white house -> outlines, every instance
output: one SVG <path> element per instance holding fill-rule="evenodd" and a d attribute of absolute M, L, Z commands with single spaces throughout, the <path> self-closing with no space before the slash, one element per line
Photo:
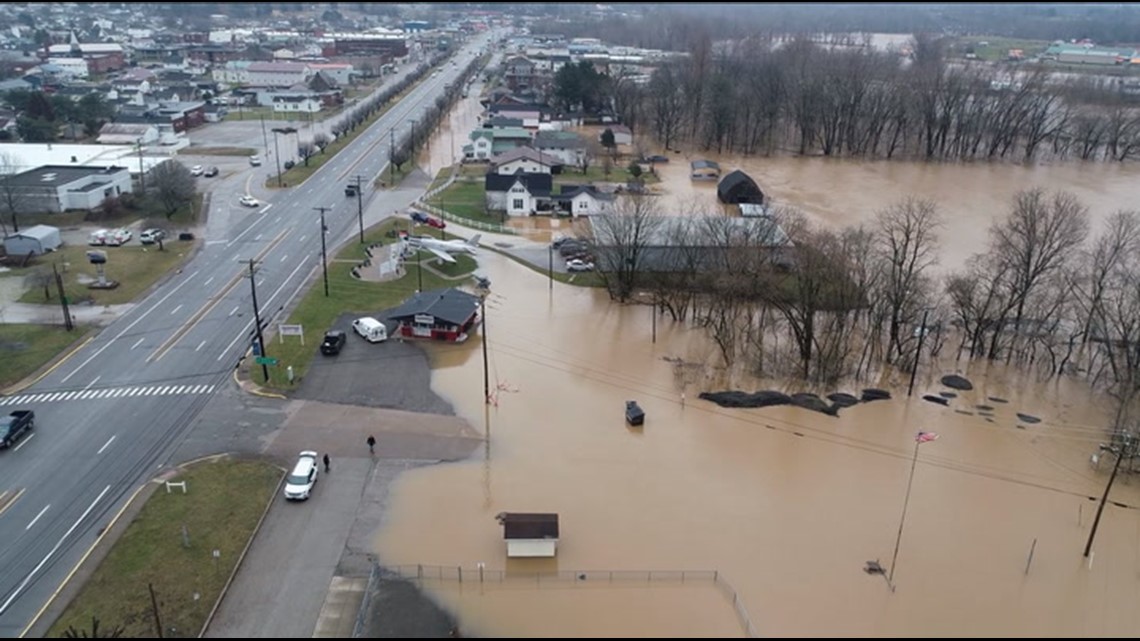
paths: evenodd
<path fill-rule="evenodd" d="M 503 526 L 505 539 L 507 543 L 507 554 L 508 558 L 523 557 L 555 557 L 559 538 L 559 519 L 557 513 L 500 513 L 495 517 Z"/>
<path fill-rule="evenodd" d="M 553 178 L 548 174 L 518 174 L 507 176 L 489 172 L 485 178 L 485 193 L 487 208 L 493 211 L 504 211 L 511 216 L 529 216 L 541 211 L 549 211 Z"/>
<path fill-rule="evenodd" d="M 464 160 L 469 161 L 487 161 L 492 157 L 493 139 L 493 132 L 490 130 L 476 130 L 469 135 L 473 143 L 463 146 Z"/>
<path fill-rule="evenodd" d="M 584 217 L 609 214 L 613 212 L 615 196 L 598 190 L 592 185 L 563 185 L 560 194 L 554 197 L 554 201 L 558 203 L 563 210 L 574 217 Z"/>
<path fill-rule="evenodd" d="M 278 95 L 273 97 L 273 109 L 275 113 L 317 113 L 321 110 L 322 104 L 320 97 L 313 95 Z"/>
<path fill-rule="evenodd" d="M 46 165 L 5 178 L 6 189 L 10 188 L 16 208 L 21 213 L 62 212 L 72 210 L 92 210 L 99 206 L 105 198 L 133 191 L 130 172 L 126 167 L 92 167 L 61 165 Z"/>
<path fill-rule="evenodd" d="M 307 64 L 296 62 L 253 62 L 247 69 L 247 85 L 259 87 L 291 87 L 295 85 L 307 83 L 313 75 L 313 71 Z"/>
<path fill-rule="evenodd" d="M 579 135 L 573 132 L 559 131 L 540 131 L 535 135 L 533 146 L 545 154 L 553 155 L 565 165 L 578 166 L 587 149 L 587 141 Z"/>
<path fill-rule="evenodd" d="M 554 173 L 555 167 L 561 168 L 563 163 L 555 157 L 529 147 L 518 147 L 494 156 L 491 166 L 493 172 L 502 175 L 511 175 L 519 173 L 536 173 L 549 174 Z"/>

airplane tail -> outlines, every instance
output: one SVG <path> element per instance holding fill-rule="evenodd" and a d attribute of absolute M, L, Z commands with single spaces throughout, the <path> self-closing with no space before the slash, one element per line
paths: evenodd
<path fill-rule="evenodd" d="M 472 248 L 479 248 L 479 242 L 481 238 L 481 234 L 476 234 L 467 241 L 466 240 L 466 244 Z"/>

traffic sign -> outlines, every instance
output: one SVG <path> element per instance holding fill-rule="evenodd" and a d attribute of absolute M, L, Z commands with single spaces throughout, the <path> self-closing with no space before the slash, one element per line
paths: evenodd
<path fill-rule="evenodd" d="M 277 358 L 271 357 L 260 356 L 256 358 L 256 364 L 263 365 L 277 365 L 279 361 Z"/>

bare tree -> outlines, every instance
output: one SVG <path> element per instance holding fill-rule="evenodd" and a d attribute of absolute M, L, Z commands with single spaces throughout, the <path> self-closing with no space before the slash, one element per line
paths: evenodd
<path fill-rule="evenodd" d="M 1087 210 L 1071 193 L 1057 192 L 1049 196 L 1040 188 L 1017 193 L 1013 209 L 1005 221 L 991 229 L 993 253 L 1008 266 L 1009 280 L 1009 307 L 1013 314 L 1013 327 L 1015 332 L 1021 332 L 1026 304 L 1040 283 L 1055 272 L 1070 263 L 1087 236 L 1089 223 Z M 991 351 L 991 358 L 997 356 Z"/>
<path fill-rule="evenodd" d="M 1071 281 L 1071 291 L 1077 295 L 1083 311 L 1082 335 L 1087 338 L 1095 320 L 1104 312 L 1102 308 L 1107 291 L 1113 279 L 1140 250 L 1140 212 L 1120 210 L 1110 216 L 1103 231 L 1096 238 L 1091 249 L 1083 257 L 1083 267 L 1078 276 Z"/>
<path fill-rule="evenodd" d="M 927 272 L 938 260 L 938 234 L 942 226 L 942 220 L 934 202 L 913 197 L 909 197 L 879 212 L 877 216 L 876 241 L 876 252 L 884 264 L 883 303 L 887 306 L 888 338 L 886 361 L 892 364 L 896 356 L 902 355 L 903 326 L 913 324 L 921 304 L 926 297 L 930 283 L 926 276 Z"/>
<path fill-rule="evenodd" d="M 648 250 L 652 244 L 662 244 L 657 235 L 663 223 L 655 201 L 652 196 L 627 193 L 618 198 L 612 214 L 592 217 L 592 243 L 595 249 L 598 269 L 612 298 L 621 302 L 629 301 L 639 283 L 638 279 L 641 272 L 660 268 L 649 263 L 650 254 Z"/>
<path fill-rule="evenodd" d="M 149 173 L 148 185 L 152 188 L 158 202 L 163 205 L 167 218 L 171 217 L 181 206 L 191 202 L 196 192 L 196 179 L 183 164 L 168 160 L 154 167 Z"/>
<path fill-rule="evenodd" d="M 679 135 L 685 108 L 685 102 L 679 79 L 673 65 L 665 64 L 658 68 L 652 77 L 648 86 L 650 119 L 654 134 L 662 143 L 666 150 L 670 149 Z"/>
<path fill-rule="evenodd" d="M 326 147 L 330 144 L 331 140 L 329 136 L 323 132 L 318 132 L 313 135 L 313 143 L 321 153 L 324 153 Z"/>
<path fill-rule="evenodd" d="M 316 146 L 311 141 L 300 141 L 298 144 L 298 154 L 303 160 L 306 167 L 309 165 L 309 160 L 316 152 Z"/>
<path fill-rule="evenodd" d="M 18 214 L 22 213 L 27 203 L 27 198 L 24 191 L 16 184 L 14 177 L 22 171 L 18 157 L 7 151 L 0 153 L 0 197 L 7 219 L 0 219 L 0 231 L 7 235 L 7 221 L 11 222 L 13 234 L 19 232 Z"/>

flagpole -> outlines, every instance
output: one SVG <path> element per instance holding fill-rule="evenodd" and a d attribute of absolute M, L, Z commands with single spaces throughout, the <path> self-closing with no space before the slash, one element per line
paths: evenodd
<path fill-rule="evenodd" d="M 887 580 L 893 593 L 895 588 L 892 581 L 902 537 L 905 521 L 917 460 L 918 449 L 922 442 L 921 438 L 915 438 L 915 447 L 903 507 L 891 564 Z"/>

